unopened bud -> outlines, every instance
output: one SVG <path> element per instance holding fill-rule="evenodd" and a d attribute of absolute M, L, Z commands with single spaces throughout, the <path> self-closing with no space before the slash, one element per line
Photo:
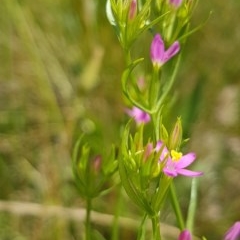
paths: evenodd
<path fill-rule="evenodd" d="M 94 158 L 93 163 L 93 168 L 96 173 L 98 173 L 100 169 L 102 161 L 102 157 L 99 155 L 98 155 Z"/>
<path fill-rule="evenodd" d="M 172 131 L 169 138 L 169 149 L 177 150 L 179 148 L 182 141 L 182 127 L 181 118 L 178 118 Z"/>
<path fill-rule="evenodd" d="M 152 143 L 148 143 L 145 148 L 143 157 L 143 161 L 146 162 L 148 158 L 151 154 L 153 151 L 153 144 Z"/>
<path fill-rule="evenodd" d="M 179 236 L 178 240 L 192 240 L 192 237 L 190 232 L 186 229 L 182 231 Z"/>
<path fill-rule="evenodd" d="M 180 7 L 181 3 L 182 5 L 182 0 L 170 0 L 170 4 L 174 6 L 176 8 Z"/>
<path fill-rule="evenodd" d="M 137 0 L 132 0 L 129 7 L 128 19 L 131 20 L 133 20 L 135 17 L 137 13 Z"/>

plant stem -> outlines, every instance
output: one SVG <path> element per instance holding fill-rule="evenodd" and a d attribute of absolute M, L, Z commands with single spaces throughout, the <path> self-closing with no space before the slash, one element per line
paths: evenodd
<path fill-rule="evenodd" d="M 180 207 L 177 197 L 176 192 L 173 181 L 170 186 L 170 193 L 172 205 L 174 209 L 175 214 L 177 219 L 180 230 L 184 230 L 185 226 L 182 213 Z"/>
<path fill-rule="evenodd" d="M 93 198 L 88 197 L 87 200 L 86 212 L 85 227 L 85 239 L 87 240 L 91 240 L 91 218 L 90 214 L 91 215 L 92 199 Z"/>
<path fill-rule="evenodd" d="M 161 109 L 159 108 L 157 112 L 156 112 L 151 115 L 152 117 L 152 119 L 154 127 L 155 141 L 161 140 L 160 139 L 160 123 L 161 113 Z"/>
<path fill-rule="evenodd" d="M 152 217 L 152 228 L 153 236 L 153 240 L 161 240 L 160 229 L 160 222 L 159 215 L 155 215 L 157 216 Z"/>
<path fill-rule="evenodd" d="M 129 48 L 125 49 L 124 54 L 125 65 L 128 66 L 130 63 L 131 65 L 132 60 L 131 59 L 131 54 L 129 49 L 127 49 Z"/>
<path fill-rule="evenodd" d="M 110 239 L 114 240 L 118 240 L 119 238 L 119 214 L 122 207 L 122 195 L 123 197 L 122 190 L 122 186 L 120 183 L 117 190 L 117 199 L 116 208 L 113 221 L 112 234 L 112 238 Z"/>
<path fill-rule="evenodd" d="M 173 31 L 174 24 L 176 17 L 176 12 L 173 12 L 173 15 L 170 16 L 170 21 L 169 19 L 170 23 L 168 29 L 167 27 L 166 35 L 166 39 L 169 41 L 171 41 L 171 39 Z"/>
<path fill-rule="evenodd" d="M 152 109 L 156 106 L 159 96 L 160 84 L 159 73 L 159 69 L 155 67 L 153 69 L 152 78 L 150 84 L 150 88 L 149 101 L 150 109 Z"/>
<path fill-rule="evenodd" d="M 180 54 L 177 59 L 176 62 L 175 67 L 174 67 L 172 75 L 169 81 L 166 86 L 164 86 L 162 95 L 161 96 L 156 106 L 159 110 L 163 104 L 165 100 L 165 99 L 169 93 L 172 88 L 173 85 L 179 68 L 181 60 L 181 54 Z"/>
<path fill-rule="evenodd" d="M 139 227 L 137 240 L 145 240 L 145 223 L 148 215 L 146 214 L 148 213 L 145 213 L 142 220 L 140 227 Z"/>

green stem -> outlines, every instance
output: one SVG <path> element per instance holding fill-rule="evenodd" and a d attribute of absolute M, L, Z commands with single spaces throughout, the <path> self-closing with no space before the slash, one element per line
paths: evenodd
<path fill-rule="evenodd" d="M 165 99 L 169 93 L 172 88 L 173 85 L 179 68 L 181 60 L 181 53 L 178 57 L 176 64 L 174 68 L 173 73 L 170 79 L 170 80 L 166 86 L 166 87 L 164 86 L 162 95 L 161 96 L 156 106 L 157 109 L 160 109 L 162 106 L 165 100 Z"/>
<path fill-rule="evenodd" d="M 153 240 L 161 240 L 160 229 L 160 222 L 159 215 L 157 215 L 153 217 L 152 220 L 152 226 L 153 236 Z"/>
<path fill-rule="evenodd" d="M 148 215 L 146 214 L 148 213 L 145 213 L 141 222 L 141 224 L 139 228 L 138 233 L 137 240 L 145 240 L 145 223 Z"/>
<path fill-rule="evenodd" d="M 150 109 L 154 109 L 157 104 L 158 101 L 161 84 L 159 77 L 159 69 L 155 67 L 153 70 L 153 73 L 150 85 L 150 92 L 149 99 Z M 151 115 L 153 123 L 154 128 L 155 140 L 156 141 L 158 141 L 160 137 L 159 134 L 160 120 L 161 110 L 160 105 Z"/>
<path fill-rule="evenodd" d="M 127 67 L 130 63 L 131 65 L 132 60 L 131 59 L 131 54 L 129 49 L 124 49 L 124 56 L 125 60 L 124 58 L 125 62 L 125 64 Z"/>
<path fill-rule="evenodd" d="M 170 192 L 171 202 L 177 219 L 180 230 L 184 230 L 185 226 L 182 213 L 177 197 L 176 192 L 173 181 L 170 186 Z"/>
<path fill-rule="evenodd" d="M 169 42 L 171 40 L 172 34 L 174 27 L 174 25 L 176 17 L 176 12 L 173 12 L 173 15 L 170 15 L 169 23 L 169 27 L 167 29 L 166 34 L 166 38 Z"/>
<path fill-rule="evenodd" d="M 190 202 L 188 211 L 187 220 L 187 224 L 186 222 L 187 229 L 191 232 L 193 231 L 194 221 L 195 214 L 196 210 L 197 202 L 197 192 L 198 184 L 198 180 L 197 178 L 193 178 L 191 188 Z"/>
<path fill-rule="evenodd" d="M 92 203 L 92 198 L 88 198 L 87 201 L 86 212 L 85 227 L 85 239 L 87 240 L 91 240 L 91 215 L 90 217 L 91 213 Z"/>
<path fill-rule="evenodd" d="M 150 88 L 149 101 L 150 109 L 153 109 L 155 105 L 156 106 L 158 98 L 159 92 L 160 79 L 159 78 L 159 69 L 155 67 L 154 66 L 152 77 L 150 84 Z"/>
<path fill-rule="evenodd" d="M 112 238 L 110 239 L 114 240 L 118 240 L 119 238 L 119 219 L 120 211 L 122 207 L 122 195 L 123 197 L 122 190 L 122 186 L 123 185 L 119 184 L 117 192 L 117 199 L 116 208 L 114 216 L 112 231 Z"/>
<path fill-rule="evenodd" d="M 157 109 L 159 110 L 151 115 L 153 123 L 155 134 L 155 141 L 158 141 L 160 138 L 160 123 L 161 113 L 161 109 Z"/>

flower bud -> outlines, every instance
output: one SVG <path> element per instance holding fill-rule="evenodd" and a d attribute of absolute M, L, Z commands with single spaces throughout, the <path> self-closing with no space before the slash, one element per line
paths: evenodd
<path fill-rule="evenodd" d="M 126 109 L 126 113 L 130 116 L 134 118 L 135 122 L 139 125 L 139 124 L 144 123 L 144 124 L 149 122 L 151 119 L 150 115 L 146 112 L 145 112 L 142 110 L 136 107 L 131 108 L 133 109 Z"/>
<path fill-rule="evenodd" d="M 94 172 L 98 173 L 100 170 L 102 163 L 102 157 L 99 155 L 98 155 L 94 157 L 93 162 L 93 166 Z"/>
<path fill-rule="evenodd" d="M 136 17 L 137 13 L 137 0 L 132 0 L 129 7 L 128 19 L 131 20 L 132 20 Z"/>
<path fill-rule="evenodd" d="M 169 3 L 175 8 L 181 7 L 179 6 L 182 4 L 182 0 L 169 0 Z"/>
<path fill-rule="evenodd" d="M 178 118 L 172 131 L 169 138 L 169 143 L 168 145 L 169 149 L 173 150 L 177 150 L 179 148 L 182 141 L 182 125 L 181 120 L 182 119 Z"/>
<path fill-rule="evenodd" d="M 183 230 L 180 234 L 178 240 L 192 240 L 192 238 L 191 233 L 187 230 Z"/>

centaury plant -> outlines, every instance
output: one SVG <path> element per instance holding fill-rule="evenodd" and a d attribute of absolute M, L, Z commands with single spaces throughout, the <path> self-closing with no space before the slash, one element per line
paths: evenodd
<path fill-rule="evenodd" d="M 181 62 L 181 56 L 186 39 L 196 30 L 191 28 L 191 17 L 198 1 L 192 0 L 108 0 L 106 6 L 106 12 L 110 23 L 114 28 L 125 58 L 125 68 L 122 73 L 121 80 L 122 91 L 126 106 L 125 111 L 131 118 L 123 127 L 120 146 L 104 159 L 100 156 L 91 157 L 89 147 L 83 146 L 81 152 L 78 157 L 79 142 L 76 144 L 73 163 L 73 168 L 81 195 L 87 200 L 86 239 L 91 239 L 90 220 L 91 200 L 107 190 L 103 188 L 105 182 L 117 171 L 120 177 L 120 183 L 129 197 L 144 213 L 137 234 L 137 240 L 146 240 L 146 223 L 150 218 L 151 226 L 151 240 L 162 240 L 160 217 L 166 200 L 170 197 L 180 232 L 179 240 L 192 240 L 194 220 L 194 214 L 196 206 L 196 177 L 202 176 L 204 172 L 187 169 L 197 158 L 195 152 L 181 153 L 182 146 L 189 140 L 183 138 L 184 134 L 181 117 L 178 117 L 172 125 L 172 129 L 168 129 L 170 124 L 164 124 L 165 119 L 171 119 L 175 114 L 171 112 L 170 106 L 171 94 L 174 90 L 174 85 Z M 179 175 L 192 179 L 192 196 L 190 202 L 188 215 L 185 222 L 181 209 L 174 184 Z M 145 57 L 141 52 L 133 55 L 135 44 L 143 35 L 150 40 L 150 44 L 145 46 L 148 53 Z M 240 235 L 238 225 L 234 226 L 226 235 L 226 239 L 236 239 L 232 236 Z M 140 80 L 139 75 L 144 75 Z M 113 239 L 117 239 L 116 234 Z"/>

